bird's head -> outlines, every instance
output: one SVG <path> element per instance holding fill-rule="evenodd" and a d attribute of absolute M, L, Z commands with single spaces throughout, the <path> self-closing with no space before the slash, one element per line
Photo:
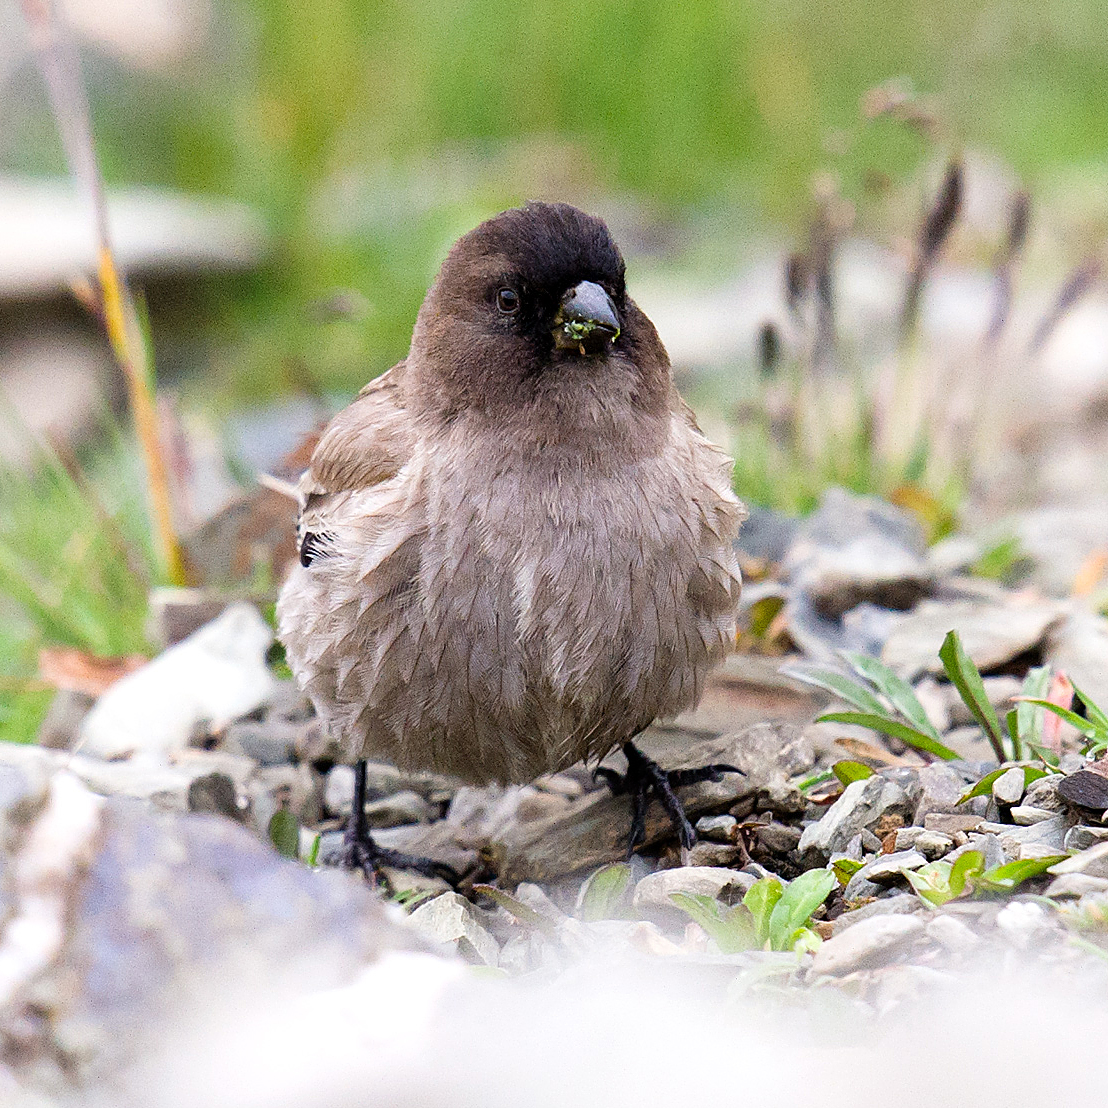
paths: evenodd
<path fill-rule="evenodd" d="M 535 203 L 501 213 L 462 237 L 452 248 L 420 311 L 408 366 L 425 375 L 450 410 L 526 405 L 534 397 L 579 389 L 584 381 L 604 392 L 605 381 L 644 402 L 668 393 L 669 363 L 653 326 L 626 293 L 624 260 L 603 221 L 566 204 Z"/>

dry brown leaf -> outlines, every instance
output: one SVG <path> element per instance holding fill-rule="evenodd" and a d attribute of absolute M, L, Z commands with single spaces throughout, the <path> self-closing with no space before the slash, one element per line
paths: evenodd
<path fill-rule="evenodd" d="M 97 698 L 119 679 L 135 671 L 147 662 L 147 658 L 138 654 L 110 657 L 101 657 L 76 648 L 64 647 L 51 647 L 40 650 L 38 660 L 40 678 L 55 689 L 79 692 Z"/>

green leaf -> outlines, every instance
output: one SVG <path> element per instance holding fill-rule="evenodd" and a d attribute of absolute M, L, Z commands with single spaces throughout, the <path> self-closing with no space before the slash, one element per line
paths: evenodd
<path fill-rule="evenodd" d="M 904 716 L 917 730 L 937 741 L 941 741 L 940 735 L 928 718 L 923 707 L 911 686 L 880 661 L 860 652 L 843 652 L 843 656 L 859 674 L 869 680 L 900 714 Z"/>
<path fill-rule="evenodd" d="M 556 923 L 500 889 L 486 884 L 476 884 L 473 891 L 485 895 L 507 911 L 520 923 L 547 933 L 553 933 L 556 929 Z"/>
<path fill-rule="evenodd" d="M 806 926 L 812 914 L 824 901 L 836 884 L 835 874 L 827 869 L 813 869 L 802 873 L 789 884 L 772 909 L 769 922 L 769 938 L 771 949 L 781 951 L 791 950 L 796 939 L 796 932 Z"/>
<path fill-rule="evenodd" d="M 1051 671 L 1049 666 L 1038 666 L 1029 670 L 1021 687 L 1021 696 L 1017 701 L 1016 707 L 1018 732 L 1022 743 L 1032 750 L 1036 744 L 1042 746 L 1043 730 L 1043 710 L 1029 701 L 1033 699 L 1045 699 L 1049 692 L 1051 681 Z"/>
<path fill-rule="evenodd" d="M 708 934 L 723 954 L 731 954 L 753 949 L 759 945 L 751 912 L 742 904 L 728 908 L 710 896 L 698 894 L 672 893 L 670 898 L 674 905 L 686 913 Z"/>
<path fill-rule="evenodd" d="M 321 847 L 322 837 L 322 833 L 317 833 L 314 837 L 305 862 L 310 868 L 316 868 L 319 863 L 319 855 Z"/>
<path fill-rule="evenodd" d="M 875 714 L 883 714 L 886 710 L 885 706 L 863 685 L 849 677 L 832 670 L 798 665 L 783 668 L 781 672 L 785 675 L 826 690 L 847 703 L 862 711 Z"/>
<path fill-rule="evenodd" d="M 1087 719 L 1108 738 L 1108 717 L 1091 698 L 1075 685 L 1072 685 L 1074 694 L 1078 697 L 1084 706 Z"/>
<path fill-rule="evenodd" d="M 1095 724 L 1070 710 L 1062 707 L 1048 700 L 1039 698 L 1027 698 L 1025 702 L 1030 704 L 1037 705 L 1061 718 L 1072 725 L 1083 735 L 1088 738 L 1097 738 L 1097 728 Z"/>
<path fill-rule="evenodd" d="M 1024 746 L 1019 729 L 1018 708 L 1011 708 L 1005 718 L 1005 722 L 1011 742 L 1013 756 L 1017 759 L 1022 759 L 1024 755 Z"/>
<path fill-rule="evenodd" d="M 905 870 L 903 875 L 916 893 L 924 902 L 933 907 L 938 907 L 953 898 L 949 881 L 952 864 L 944 861 L 936 861 L 925 865 L 916 870 Z"/>
<path fill-rule="evenodd" d="M 960 896 L 966 888 L 968 883 L 979 876 L 984 871 L 985 859 L 984 854 L 976 849 L 965 852 L 956 859 L 952 866 L 949 879 L 949 886 L 952 897 Z"/>
<path fill-rule="evenodd" d="M 854 781 L 866 779 L 874 775 L 873 769 L 861 762 L 849 760 L 842 760 L 832 765 L 832 773 L 844 785 L 848 785 Z"/>
<path fill-rule="evenodd" d="M 750 911 L 754 922 L 757 945 L 763 947 L 768 942 L 771 916 L 776 905 L 783 895 L 784 890 L 781 880 L 775 877 L 767 877 L 759 880 L 746 892 L 742 903 Z"/>
<path fill-rule="evenodd" d="M 975 797 L 990 795 L 995 781 L 1014 766 L 1006 765 L 985 775 L 967 792 L 956 803 L 961 804 Z M 1047 775 L 1047 771 L 1038 767 L 1025 765 L 1021 767 L 1024 773 L 1024 786 L 1025 790 L 1035 781 Z"/>
<path fill-rule="evenodd" d="M 1003 742 L 1003 735 L 997 714 L 986 694 L 979 671 L 966 652 L 956 631 L 951 630 L 944 639 L 939 655 L 949 680 L 954 684 L 962 699 L 986 734 L 999 762 L 1006 758 Z"/>
<path fill-rule="evenodd" d="M 299 822 L 294 814 L 288 809 L 278 809 L 270 819 L 267 830 L 269 839 L 280 854 L 285 857 L 295 859 L 299 857 Z"/>
<path fill-rule="evenodd" d="M 993 891 L 1011 892 L 1026 880 L 1044 874 L 1051 866 L 1068 857 L 1065 853 L 1046 857 L 1023 859 L 1007 863 L 993 868 L 981 874 L 978 880 L 979 885 Z"/>
<path fill-rule="evenodd" d="M 810 791 L 818 786 L 826 783 L 834 778 L 834 774 L 830 771 L 822 771 L 801 781 L 797 787 L 802 793 Z"/>
<path fill-rule="evenodd" d="M 955 760 L 960 757 L 957 753 L 929 736 L 906 725 L 882 716 L 853 712 L 834 712 L 821 715 L 816 722 L 836 722 L 852 724 L 895 737 L 909 745 L 944 760 Z"/>
<path fill-rule="evenodd" d="M 840 884 L 845 887 L 853 875 L 865 865 L 862 861 L 849 858 L 840 858 L 831 862 L 830 866 Z"/>
<path fill-rule="evenodd" d="M 577 914 L 582 921 L 591 922 L 619 917 L 625 895 L 631 880 L 631 867 L 625 863 L 616 863 L 596 870 L 583 884 L 578 897 Z"/>

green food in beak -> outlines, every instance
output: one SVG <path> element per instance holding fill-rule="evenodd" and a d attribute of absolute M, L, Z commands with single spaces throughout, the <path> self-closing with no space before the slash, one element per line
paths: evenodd
<path fill-rule="evenodd" d="M 618 338 L 620 329 L 615 307 L 607 292 L 595 282 L 584 281 L 569 290 L 563 297 L 556 317 L 553 335 L 556 346 L 561 349 L 575 350 L 582 354 L 599 353 Z"/>

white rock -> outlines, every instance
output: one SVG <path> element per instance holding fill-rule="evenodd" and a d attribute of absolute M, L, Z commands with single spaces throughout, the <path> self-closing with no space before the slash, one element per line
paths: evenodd
<path fill-rule="evenodd" d="M 195 729 L 203 723 L 218 728 L 264 705 L 276 692 L 279 685 L 265 663 L 265 654 L 273 639 L 271 630 L 253 606 L 242 603 L 230 606 L 223 614 L 131 675 L 119 680 L 104 694 L 83 721 L 78 750 L 102 758 L 118 758 L 138 754 L 164 759 L 170 752 L 186 747 Z"/>
<path fill-rule="evenodd" d="M 1050 867 L 1048 872 L 1056 876 L 1079 873 L 1093 877 L 1108 878 L 1108 842 L 1103 842 L 1086 849 Z"/>
<path fill-rule="evenodd" d="M 950 915 L 940 914 L 927 924 L 927 934 L 929 938 L 956 953 L 963 953 L 975 947 L 980 941 L 978 936 L 963 922 Z"/>
<path fill-rule="evenodd" d="M 699 866 L 689 866 L 659 871 L 642 878 L 636 886 L 633 898 L 633 905 L 636 909 L 645 908 L 673 909 L 672 894 L 705 895 L 716 898 L 729 888 L 744 893 L 753 880 L 748 876 L 726 868 Z"/>
<path fill-rule="evenodd" d="M 897 951 L 924 934 L 924 924 L 917 916 L 883 915 L 861 921 L 823 943 L 815 953 L 812 969 L 815 974 L 840 975 L 864 969 L 874 968 L 887 962 Z"/>
<path fill-rule="evenodd" d="M 472 905 L 462 896 L 454 892 L 447 892 L 417 907 L 409 917 L 410 923 L 434 942 L 450 947 L 471 961 L 475 959 L 489 966 L 497 966 L 499 957 L 499 947 L 495 940 L 480 922 Z"/>

